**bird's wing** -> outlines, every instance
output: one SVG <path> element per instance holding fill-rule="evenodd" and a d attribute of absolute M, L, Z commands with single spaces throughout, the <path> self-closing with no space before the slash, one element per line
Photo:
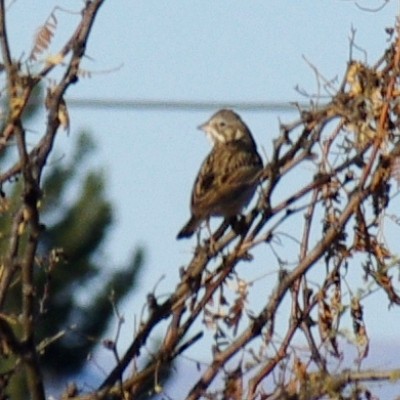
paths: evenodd
<path fill-rule="evenodd" d="M 247 189 L 256 185 L 262 170 L 262 160 L 256 151 L 250 151 L 232 146 L 223 146 L 219 147 L 215 147 L 203 163 L 201 167 L 194 186 L 192 196 L 192 213 L 199 215 L 206 214 L 220 204 L 235 198 Z"/>

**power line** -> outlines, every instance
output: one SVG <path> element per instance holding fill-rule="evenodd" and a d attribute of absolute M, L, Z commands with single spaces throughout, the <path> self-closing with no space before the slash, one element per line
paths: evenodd
<path fill-rule="evenodd" d="M 309 107 L 309 104 L 303 103 L 266 101 L 267 102 L 234 102 L 212 101 L 196 101 L 174 100 L 155 100 L 111 99 L 75 98 L 69 98 L 67 101 L 68 106 L 76 108 L 97 109 L 132 110 L 149 110 L 172 111 L 176 110 L 191 111 L 215 110 L 221 108 L 233 108 L 240 111 L 271 112 L 282 112 L 286 113 L 298 111 L 298 107 L 305 109 Z"/>

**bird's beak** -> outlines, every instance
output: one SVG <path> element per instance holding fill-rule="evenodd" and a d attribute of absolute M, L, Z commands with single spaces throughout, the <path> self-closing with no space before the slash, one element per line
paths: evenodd
<path fill-rule="evenodd" d="M 205 134 L 212 144 L 213 146 L 215 143 L 215 139 L 209 121 L 206 122 L 198 126 L 198 129 L 204 132 Z"/>
<path fill-rule="evenodd" d="M 204 132 L 207 132 L 209 125 L 208 121 L 198 126 L 197 129 L 198 129 Z"/>

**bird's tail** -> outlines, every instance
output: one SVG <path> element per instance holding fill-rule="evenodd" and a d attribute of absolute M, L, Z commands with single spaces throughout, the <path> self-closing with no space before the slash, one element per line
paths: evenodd
<path fill-rule="evenodd" d="M 193 216 L 190 219 L 184 226 L 180 231 L 177 236 L 177 239 L 187 238 L 191 237 L 198 227 L 200 222 L 198 219 Z"/>

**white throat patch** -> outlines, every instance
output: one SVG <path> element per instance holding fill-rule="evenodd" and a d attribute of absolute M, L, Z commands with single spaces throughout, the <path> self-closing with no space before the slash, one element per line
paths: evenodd
<path fill-rule="evenodd" d="M 213 144 L 220 143 L 225 143 L 226 139 L 224 135 L 218 132 L 217 130 L 210 127 L 208 127 L 205 131 L 206 134 L 209 139 Z"/>

